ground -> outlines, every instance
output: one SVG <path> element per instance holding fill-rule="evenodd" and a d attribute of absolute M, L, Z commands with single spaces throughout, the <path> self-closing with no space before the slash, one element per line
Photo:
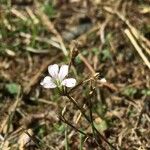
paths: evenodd
<path fill-rule="evenodd" d="M 22 150 L 27 149 L 57 150 L 68 149 L 73 150 L 77 149 L 82 150 L 97 150 L 102 149 L 107 150 L 111 149 L 122 150 L 150 150 L 150 60 L 150 2 L 147 0 L 61 0 L 1 0 L 0 3 L 0 149 L 5 150 Z M 56 89 L 45 89 L 39 84 L 48 73 L 48 65 L 57 64 L 60 66 L 67 63 L 70 67 L 68 76 L 76 79 L 78 84 L 73 88 L 67 88 L 65 93 L 61 93 Z M 102 82 L 102 78 L 106 78 L 106 82 Z"/>

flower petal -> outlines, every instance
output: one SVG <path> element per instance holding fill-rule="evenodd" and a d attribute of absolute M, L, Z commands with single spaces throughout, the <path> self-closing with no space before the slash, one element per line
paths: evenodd
<path fill-rule="evenodd" d="M 70 78 L 66 79 L 62 81 L 62 85 L 66 86 L 67 87 L 74 87 L 76 84 L 76 80 L 73 78 Z"/>
<path fill-rule="evenodd" d="M 60 80 L 63 80 L 68 74 L 68 70 L 69 66 L 67 65 L 62 65 L 59 72 L 58 76 Z"/>
<path fill-rule="evenodd" d="M 106 83 L 108 81 L 104 78 L 103 78 L 99 81 L 102 83 Z"/>
<path fill-rule="evenodd" d="M 50 76 L 46 76 L 40 84 L 45 88 L 56 88 L 57 87 L 56 84 L 55 84 Z"/>
<path fill-rule="evenodd" d="M 51 76 L 51 77 L 56 78 L 58 77 L 59 66 L 56 64 L 48 66 L 48 71 Z"/>

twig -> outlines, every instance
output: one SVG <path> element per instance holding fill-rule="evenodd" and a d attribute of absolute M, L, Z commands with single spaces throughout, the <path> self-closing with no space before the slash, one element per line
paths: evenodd
<path fill-rule="evenodd" d="M 96 72 L 95 72 L 93 68 L 89 63 L 85 57 L 81 54 L 79 54 L 80 59 L 81 59 L 89 70 L 93 76 L 94 76 Z"/>

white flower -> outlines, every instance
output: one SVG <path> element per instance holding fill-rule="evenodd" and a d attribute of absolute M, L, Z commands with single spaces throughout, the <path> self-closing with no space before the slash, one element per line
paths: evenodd
<path fill-rule="evenodd" d="M 48 67 L 48 71 L 50 75 L 51 76 L 46 76 L 40 84 L 45 88 L 53 88 L 65 86 L 68 87 L 74 87 L 76 84 L 76 80 L 74 78 L 70 78 L 66 79 L 64 78 L 68 75 L 68 71 L 69 67 L 68 65 L 62 65 L 59 70 L 59 66 L 56 64 L 53 65 L 51 65 Z"/>

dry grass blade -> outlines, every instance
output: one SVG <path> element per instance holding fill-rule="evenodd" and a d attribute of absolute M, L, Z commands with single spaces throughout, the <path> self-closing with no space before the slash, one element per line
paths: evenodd
<path fill-rule="evenodd" d="M 24 150 L 26 145 L 28 145 L 30 143 L 31 139 L 31 137 L 29 137 L 34 135 L 33 134 L 33 133 L 32 129 L 28 129 L 28 130 L 22 133 L 19 138 L 18 142 L 19 146 L 19 150 Z M 30 134 L 30 136 L 29 136 L 25 133 L 28 132 L 28 134 Z"/>
<path fill-rule="evenodd" d="M 124 16 L 119 12 L 115 10 L 116 11 L 113 10 L 109 7 L 103 7 L 105 11 L 109 12 L 109 13 L 117 15 L 124 23 L 125 21 L 125 23 L 131 31 L 132 33 L 141 45 L 146 52 L 150 55 L 150 50 L 149 52 L 150 46 L 150 42 L 141 34 L 140 33 L 136 28 L 132 25 L 131 24 L 127 18 L 124 17 L 126 16 Z"/>
<path fill-rule="evenodd" d="M 44 1 L 40 0 L 2 0 L 0 6 L 0 100 L 0 150 L 13 150 L 37 149 L 46 150 L 75 149 L 86 150 L 90 149 L 95 150 L 99 149 L 108 150 L 119 150 L 123 149 L 128 150 L 148 150 L 150 143 L 149 137 L 150 133 L 150 110 L 149 106 L 150 94 L 150 47 L 149 4 L 148 0 L 127 1 L 119 0 L 93 0 L 62 0 L 58 1 L 54 0 L 48 0 Z M 68 87 L 51 89 L 45 89 L 40 86 L 40 82 L 45 75 L 53 78 L 47 67 L 52 64 L 69 64 L 67 79 L 73 77 L 77 82 L 74 87 Z M 19 85 L 23 86 L 21 93 L 17 95 Z M 59 75 L 61 66 L 58 70 L 55 68 Z M 60 121 L 58 114 L 60 111 Z M 61 114 L 60 110 L 63 110 Z"/>
<path fill-rule="evenodd" d="M 5 118 L 4 119 L 1 124 L 0 127 L 0 133 L 4 132 L 4 133 L 8 131 L 9 129 L 9 124 L 11 123 L 10 116 L 13 117 L 14 113 L 16 110 L 22 98 L 22 96 L 20 96 L 21 88 L 21 86 L 18 92 L 18 96 L 17 94 L 16 100 L 12 106 L 11 105 L 8 111 L 8 116 Z"/>
<path fill-rule="evenodd" d="M 124 29 L 124 32 L 127 36 L 133 45 L 135 49 L 136 49 L 138 53 L 145 63 L 150 70 L 150 63 L 147 58 L 144 54 L 142 50 L 138 44 L 133 36 L 129 30 L 130 29 L 126 29 L 125 31 Z"/>
<path fill-rule="evenodd" d="M 65 45 L 61 36 L 54 26 L 53 24 L 49 19 L 40 9 L 38 3 L 36 3 L 36 14 L 40 17 L 41 21 L 43 24 L 48 30 L 50 32 L 54 34 L 59 42 L 60 45 L 64 55 L 67 56 L 68 56 L 68 53 L 66 49 Z"/>
<path fill-rule="evenodd" d="M 29 15 L 33 21 L 34 24 L 38 24 L 39 22 L 39 21 L 35 15 L 34 14 L 32 10 L 28 7 L 26 7 L 26 10 Z"/>
<path fill-rule="evenodd" d="M 11 9 L 11 13 L 18 17 L 19 18 L 24 21 L 27 21 L 27 19 L 22 13 L 17 10 L 13 8 Z"/>
<path fill-rule="evenodd" d="M 42 36 L 42 38 L 38 36 L 36 36 L 35 39 L 36 41 L 48 44 L 56 48 L 61 50 L 61 48 L 58 42 L 51 39 L 43 38 Z M 24 32 L 22 32 L 21 31 L 20 36 L 29 40 L 31 40 L 32 37 L 31 34 L 28 34 Z"/>

